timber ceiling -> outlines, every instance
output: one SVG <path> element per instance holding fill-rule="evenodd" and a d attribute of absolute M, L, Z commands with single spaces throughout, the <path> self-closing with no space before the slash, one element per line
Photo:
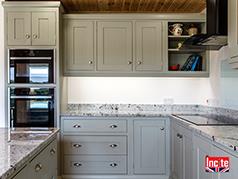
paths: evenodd
<path fill-rule="evenodd" d="M 115 13 L 198 13 L 204 10 L 206 6 L 206 0 L 60 0 L 65 8 L 66 12 L 71 13 L 106 13 L 110 12 Z M 14 0 L 15 1 L 21 1 L 19 0 Z M 12 1 L 12 0 L 8 0 L 8 1 Z"/>

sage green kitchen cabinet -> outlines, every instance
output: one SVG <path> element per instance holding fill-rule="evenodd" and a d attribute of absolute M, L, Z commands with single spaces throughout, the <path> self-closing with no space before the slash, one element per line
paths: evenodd
<path fill-rule="evenodd" d="M 98 57 L 97 70 L 102 71 L 113 71 L 128 72 L 132 71 L 133 60 L 132 51 L 133 46 L 132 35 L 132 22 L 128 21 L 99 21 L 97 24 L 97 55 Z"/>
<path fill-rule="evenodd" d="M 32 45 L 55 45 L 56 37 L 56 16 L 55 12 L 32 12 Z"/>
<path fill-rule="evenodd" d="M 228 43 L 229 55 L 230 57 L 229 62 L 233 68 L 238 68 L 238 0 L 234 0 L 230 1 L 226 1 L 228 2 Z"/>
<path fill-rule="evenodd" d="M 136 58 L 135 67 L 136 71 L 150 71 L 161 72 L 163 68 L 163 51 L 162 26 L 162 22 L 160 21 L 145 21 L 147 22 L 141 21 L 137 21 L 135 27 L 136 34 L 135 39 L 135 48 Z"/>
<path fill-rule="evenodd" d="M 155 120 L 135 120 L 134 123 L 134 173 L 137 174 L 161 174 L 161 175 L 166 173 L 166 133 L 165 120 L 163 119 L 157 119 Z"/>
<path fill-rule="evenodd" d="M 205 171 L 205 157 L 207 156 L 211 156 L 215 155 L 212 152 L 212 143 L 200 136 L 194 135 L 193 142 L 193 148 L 194 146 L 193 155 L 193 177 L 191 178 L 196 179 L 214 179 L 215 177 L 216 176 L 212 173 L 209 173 Z"/>
<path fill-rule="evenodd" d="M 7 15 L 7 30 L 8 28 L 7 35 L 7 39 L 8 45 L 31 45 L 31 13 L 29 12 L 8 12 Z"/>
<path fill-rule="evenodd" d="M 35 45 L 33 46 L 50 45 L 55 45 L 56 33 L 56 17 L 55 12 L 40 12 L 42 11 L 34 12 L 14 12 L 10 11 L 6 13 L 7 15 L 6 20 L 7 18 L 7 45 L 26 46 Z"/>
<path fill-rule="evenodd" d="M 66 20 L 64 21 L 65 29 L 65 35 L 64 39 L 65 43 L 64 48 L 64 56 L 65 73 L 72 73 L 76 72 L 77 73 L 94 70 L 95 66 L 94 53 L 94 23 L 93 21 L 81 20 Z"/>
<path fill-rule="evenodd" d="M 12 179 L 24 179 L 28 178 L 29 173 L 29 169 L 28 166 L 25 166 L 22 170 L 15 175 Z"/>
<path fill-rule="evenodd" d="M 16 174 L 12 179 L 57 179 L 57 142 L 55 138 L 43 151 L 42 151 L 36 156 L 27 163 L 25 167 Z"/>
<path fill-rule="evenodd" d="M 193 146 L 192 131 L 189 130 L 173 121 L 171 125 L 171 171 L 173 178 L 174 179 L 190 179 L 192 178 L 193 162 Z"/>
<path fill-rule="evenodd" d="M 237 178 L 238 164 L 238 157 L 237 152 L 233 153 L 230 153 L 221 148 L 214 146 L 212 149 L 214 156 L 216 156 L 229 157 L 230 163 L 229 172 L 219 173 L 217 173 L 216 177 L 213 178 L 217 179 L 233 179 Z"/>

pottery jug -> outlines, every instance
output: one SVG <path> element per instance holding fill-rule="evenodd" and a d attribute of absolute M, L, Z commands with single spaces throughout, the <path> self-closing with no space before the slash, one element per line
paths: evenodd
<path fill-rule="evenodd" d="M 184 25 L 182 24 L 177 23 L 169 26 L 169 31 L 175 36 L 181 36 L 183 32 L 182 26 Z"/>
<path fill-rule="evenodd" d="M 198 34 L 198 28 L 196 27 L 192 24 L 188 30 L 187 29 L 188 35 L 192 36 Z"/>

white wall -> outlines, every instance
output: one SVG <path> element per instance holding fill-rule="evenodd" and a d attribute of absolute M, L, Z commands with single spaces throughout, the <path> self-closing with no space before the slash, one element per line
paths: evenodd
<path fill-rule="evenodd" d="M 4 102 L 4 39 L 3 34 L 4 36 L 3 27 L 3 9 L 1 5 L 0 6 L 0 127 L 3 127 L 5 124 Z M 0 5 L 1 3 L 4 0 L 0 0 Z"/>
<path fill-rule="evenodd" d="M 175 104 L 205 104 L 207 99 L 211 98 L 212 94 L 212 89 L 210 85 L 210 80 L 205 78 L 206 79 L 190 78 L 192 79 L 172 78 L 113 78 L 95 78 L 82 78 L 68 78 L 68 102 L 71 103 L 133 103 L 133 104 L 137 103 L 158 104 L 163 103 L 165 98 L 173 98 Z"/>

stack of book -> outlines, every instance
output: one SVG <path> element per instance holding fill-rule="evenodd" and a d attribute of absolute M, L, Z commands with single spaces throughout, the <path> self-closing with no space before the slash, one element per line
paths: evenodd
<path fill-rule="evenodd" d="M 202 56 L 198 55 L 190 55 L 189 57 L 184 64 L 181 69 L 181 71 L 202 71 Z"/>

